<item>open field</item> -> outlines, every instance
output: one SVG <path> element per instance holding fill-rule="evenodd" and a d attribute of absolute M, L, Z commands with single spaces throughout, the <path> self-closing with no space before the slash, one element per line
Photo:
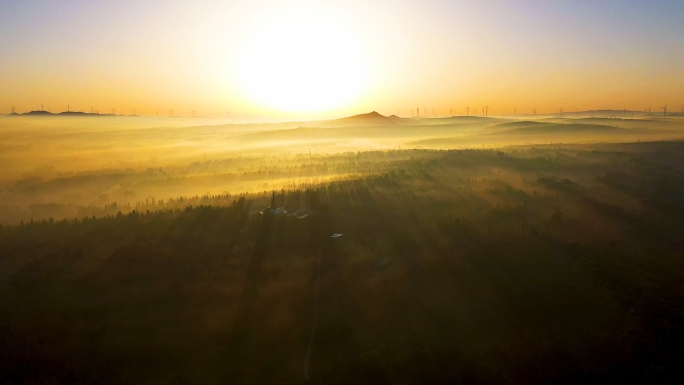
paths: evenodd
<path fill-rule="evenodd" d="M 684 144 L 678 119 L 548 118 L 533 121 L 492 118 L 398 119 L 372 115 L 350 120 L 272 125 L 99 129 L 55 133 L 43 127 L 5 129 L 3 158 L 0 221 L 0 371 L 7 383 L 305 383 L 304 361 L 313 325 L 316 279 L 320 277 L 320 302 L 309 367 L 310 383 L 376 383 L 664 383 L 684 376 L 683 243 L 680 230 L 684 225 Z M 259 213 L 274 202 L 287 213 Z"/>

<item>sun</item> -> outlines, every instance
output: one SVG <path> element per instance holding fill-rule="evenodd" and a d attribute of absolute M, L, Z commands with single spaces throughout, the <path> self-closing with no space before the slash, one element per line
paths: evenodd
<path fill-rule="evenodd" d="M 237 74 L 240 87 L 247 97 L 260 104 L 281 110 L 293 112 L 312 112 L 328 110 L 348 104 L 362 93 L 367 83 L 368 71 L 362 41 L 352 27 L 337 16 L 326 10 L 308 7 L 295 7 L 274 10 L 261 17 L 252 27 L 238 56 Z"/>

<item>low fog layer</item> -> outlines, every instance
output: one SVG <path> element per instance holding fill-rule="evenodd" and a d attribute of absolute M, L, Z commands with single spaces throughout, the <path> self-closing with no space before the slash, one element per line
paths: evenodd
<path fill-rule="evenodd" d="M 225 119 L 196 118 L 99 116 L 0 116 L 0 224 L 11 224 L 32 219 L 77 217 L 129 210 L 184 197 L 251 193 L 299 186 L 357 175 L 388 171 L 388 162 L 424 156 L 426 152 L 405 150 L 484 148 L 489 149 L 517 145 L 562 143 L 633 142 L 684 138 L 684 118 L 639 115 L 635 117 L 602 111 L 567 117 L 558 116 L 403 118 L 372 113 L 335 120 L 311 122 L 265 123 L 226 123 Z"/>

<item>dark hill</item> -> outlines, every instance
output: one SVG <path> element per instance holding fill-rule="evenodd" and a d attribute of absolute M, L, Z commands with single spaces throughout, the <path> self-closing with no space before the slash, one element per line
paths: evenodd
<path fill-rule="evenodd" d="M 325 124 L 335 126 L 361 126 L 370 125 L 374 126 L 387 125 L 392 125 L 396 124 L 399 118 L 395 117 L 389 117 L 382 115 L 375 111 L 369 113 L 356 115 L 344 118 L 326 121 Z"/>
<path fill-rule="evenodd" d="M 38 110 L 36 111 L 32 111 L 22 114 L 25 115 L 32 115 L 43 116 L 54 115 L 53 113 L 46 111 Z"/>
<path fill-rule="evenodd" d="M 66 112 L 62 112 L 57 115 L 68 116 L 77 116 L 94 115 L 81 112 L 72 111 L 68 111 Z"/>
<path fill-rule="evenodd" d="M 491 126 L 491 128 L 511 129 L 527 127 L 538 127 L 543 125 L 545 126 L 554 125 L 555 123 L 542 122 L 538 121 L 533 121 L 525 120 L 523 121 L 518 121 L 502 123 Z"/>
<path fill-rule="evenodd" d="M 501 135 L 501 134 L 510 135 L 548 134 L 571 134 L 580 133 L 584 134 L 589 133 L 615 133 L 624 132 L 625 129 L 611 126 L 592 124 L 557 124 L 541 123 L 523 127 L 509 129 L 502 131 L 498 131 L 494 134 Z"/>

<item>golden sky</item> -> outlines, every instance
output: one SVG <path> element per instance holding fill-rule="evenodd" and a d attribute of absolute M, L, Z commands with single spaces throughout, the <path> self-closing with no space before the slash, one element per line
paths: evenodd
<path fill-rule="evenodd" d="M 679 110 L 684 103 L 684 45 L 678 41 L 684 31 L 684 4 L 673 2 L 588 1 L 574 2 L 525 1 L 391 1 L 387 0 L 315 1 L 158 1 L 21 1 L 3 5 L 0 21 L 0 113 L 8 113 L 13 104 L 19 112 L 40 109 L 40 103 L 52 111 L 98 109 L 102 114 L 114 108 L 120 114 L 165 115 L 172 108 L 176 115 L 190 115 L 191 109 L 202 115 L 260 116 L 284 119 L 330 117 L 377 110 L 382 113 L 409 116 L 414 107 L 446 115 L 451 108 L 457 115 L 489 105 L 491 114 L 546 112 L 597 109 L 657 109 L 668 102 L 670 110 Z"/>

